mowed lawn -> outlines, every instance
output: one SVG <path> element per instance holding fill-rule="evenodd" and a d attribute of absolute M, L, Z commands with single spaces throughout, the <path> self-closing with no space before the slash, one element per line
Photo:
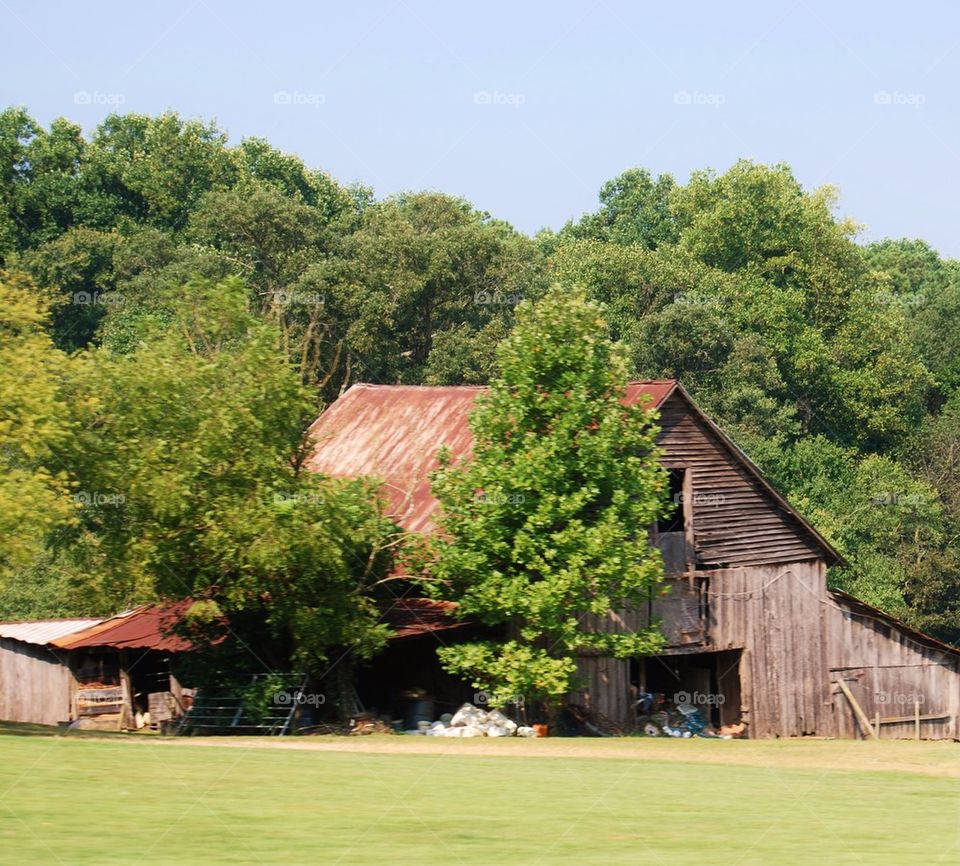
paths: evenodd
<path fill-rule="evenodd" d="M 960 746 L 948 744 L 810 742 L 798 744 L 692 741 L 435 741 L 400 737 L 318 743 L 234 742 L 206 747 L 195 742 L 134 738 L 101 739 L 2 735 L 0 743 L 0 861 L 5 864 L 479 864 L 692 864 L 955 864 L 960 861 L 960 782 L 954 773 Z"/>

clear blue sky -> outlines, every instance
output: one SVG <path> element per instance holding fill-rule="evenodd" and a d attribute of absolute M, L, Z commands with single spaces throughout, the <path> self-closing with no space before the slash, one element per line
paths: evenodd
<path fill-rule="evenodd" d="M 348 182 L 362 180 L 383 195 L 406 189 L 433 188 L 460 195 L 526 231 L 555 226 L 594 207 L 600 183 L 637 164 L 684 180 L 697 167 L 726 168 L 739 157 L 789 162 L 806 187 L 835 183 L 841 192 L 839 212 L 866 225 L 865 238 L 922 236 L 947 255 L 960 256 L 958 173 L 960 158 L 960 7 L 944 3 L 792 3 L 491 2 L 229 3 L 225 2 L 91 3 L 0 0 L 0 103 L 25 105 L 44 123 L 62 114 L 90 129 L 111 109 L 155 113 L 171 107 L 185 115 L 216 119 L 234 141 L 255 134 Z"/>

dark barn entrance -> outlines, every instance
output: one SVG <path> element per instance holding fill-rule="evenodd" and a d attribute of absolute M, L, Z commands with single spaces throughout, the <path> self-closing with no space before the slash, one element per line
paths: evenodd
<path fill-rule="evenodd" d="M 699 709 L 705 720 L 715 727 L 740 724 L 742 712 L 742 700 L 739 671 L 742 650 L 663 655 L 640 659 L 637 663 L 635 685 L 639 692 L 661 694 L 673 703 L 690 703 Z"/>

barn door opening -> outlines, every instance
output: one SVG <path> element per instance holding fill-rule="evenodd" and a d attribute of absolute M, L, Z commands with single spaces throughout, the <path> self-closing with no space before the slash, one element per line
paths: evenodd
<path fill-rule="evenodd" d="M 681 705 L 691 705 L 699 711 L 704 720 L 717 731 L 736 728 L 742 724 L 740 670 L 742 650 L 727 651 L 655 656 L 639 660 L 636 669 L 638 694 L 654 695 L 654 704 L 665 706 L 668 711 Z"/>

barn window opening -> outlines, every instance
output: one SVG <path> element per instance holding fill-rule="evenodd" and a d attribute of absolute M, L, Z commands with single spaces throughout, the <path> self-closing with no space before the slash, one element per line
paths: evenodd
<path fill-rule="evenodd" d="M 669 499 L 670 510 L 659 518 L 657 522 L 657 530 L 659 534 L 678 532 L 684 532 L 686 528 L 684 493 L 685 469 L 668 469 Z"/>

